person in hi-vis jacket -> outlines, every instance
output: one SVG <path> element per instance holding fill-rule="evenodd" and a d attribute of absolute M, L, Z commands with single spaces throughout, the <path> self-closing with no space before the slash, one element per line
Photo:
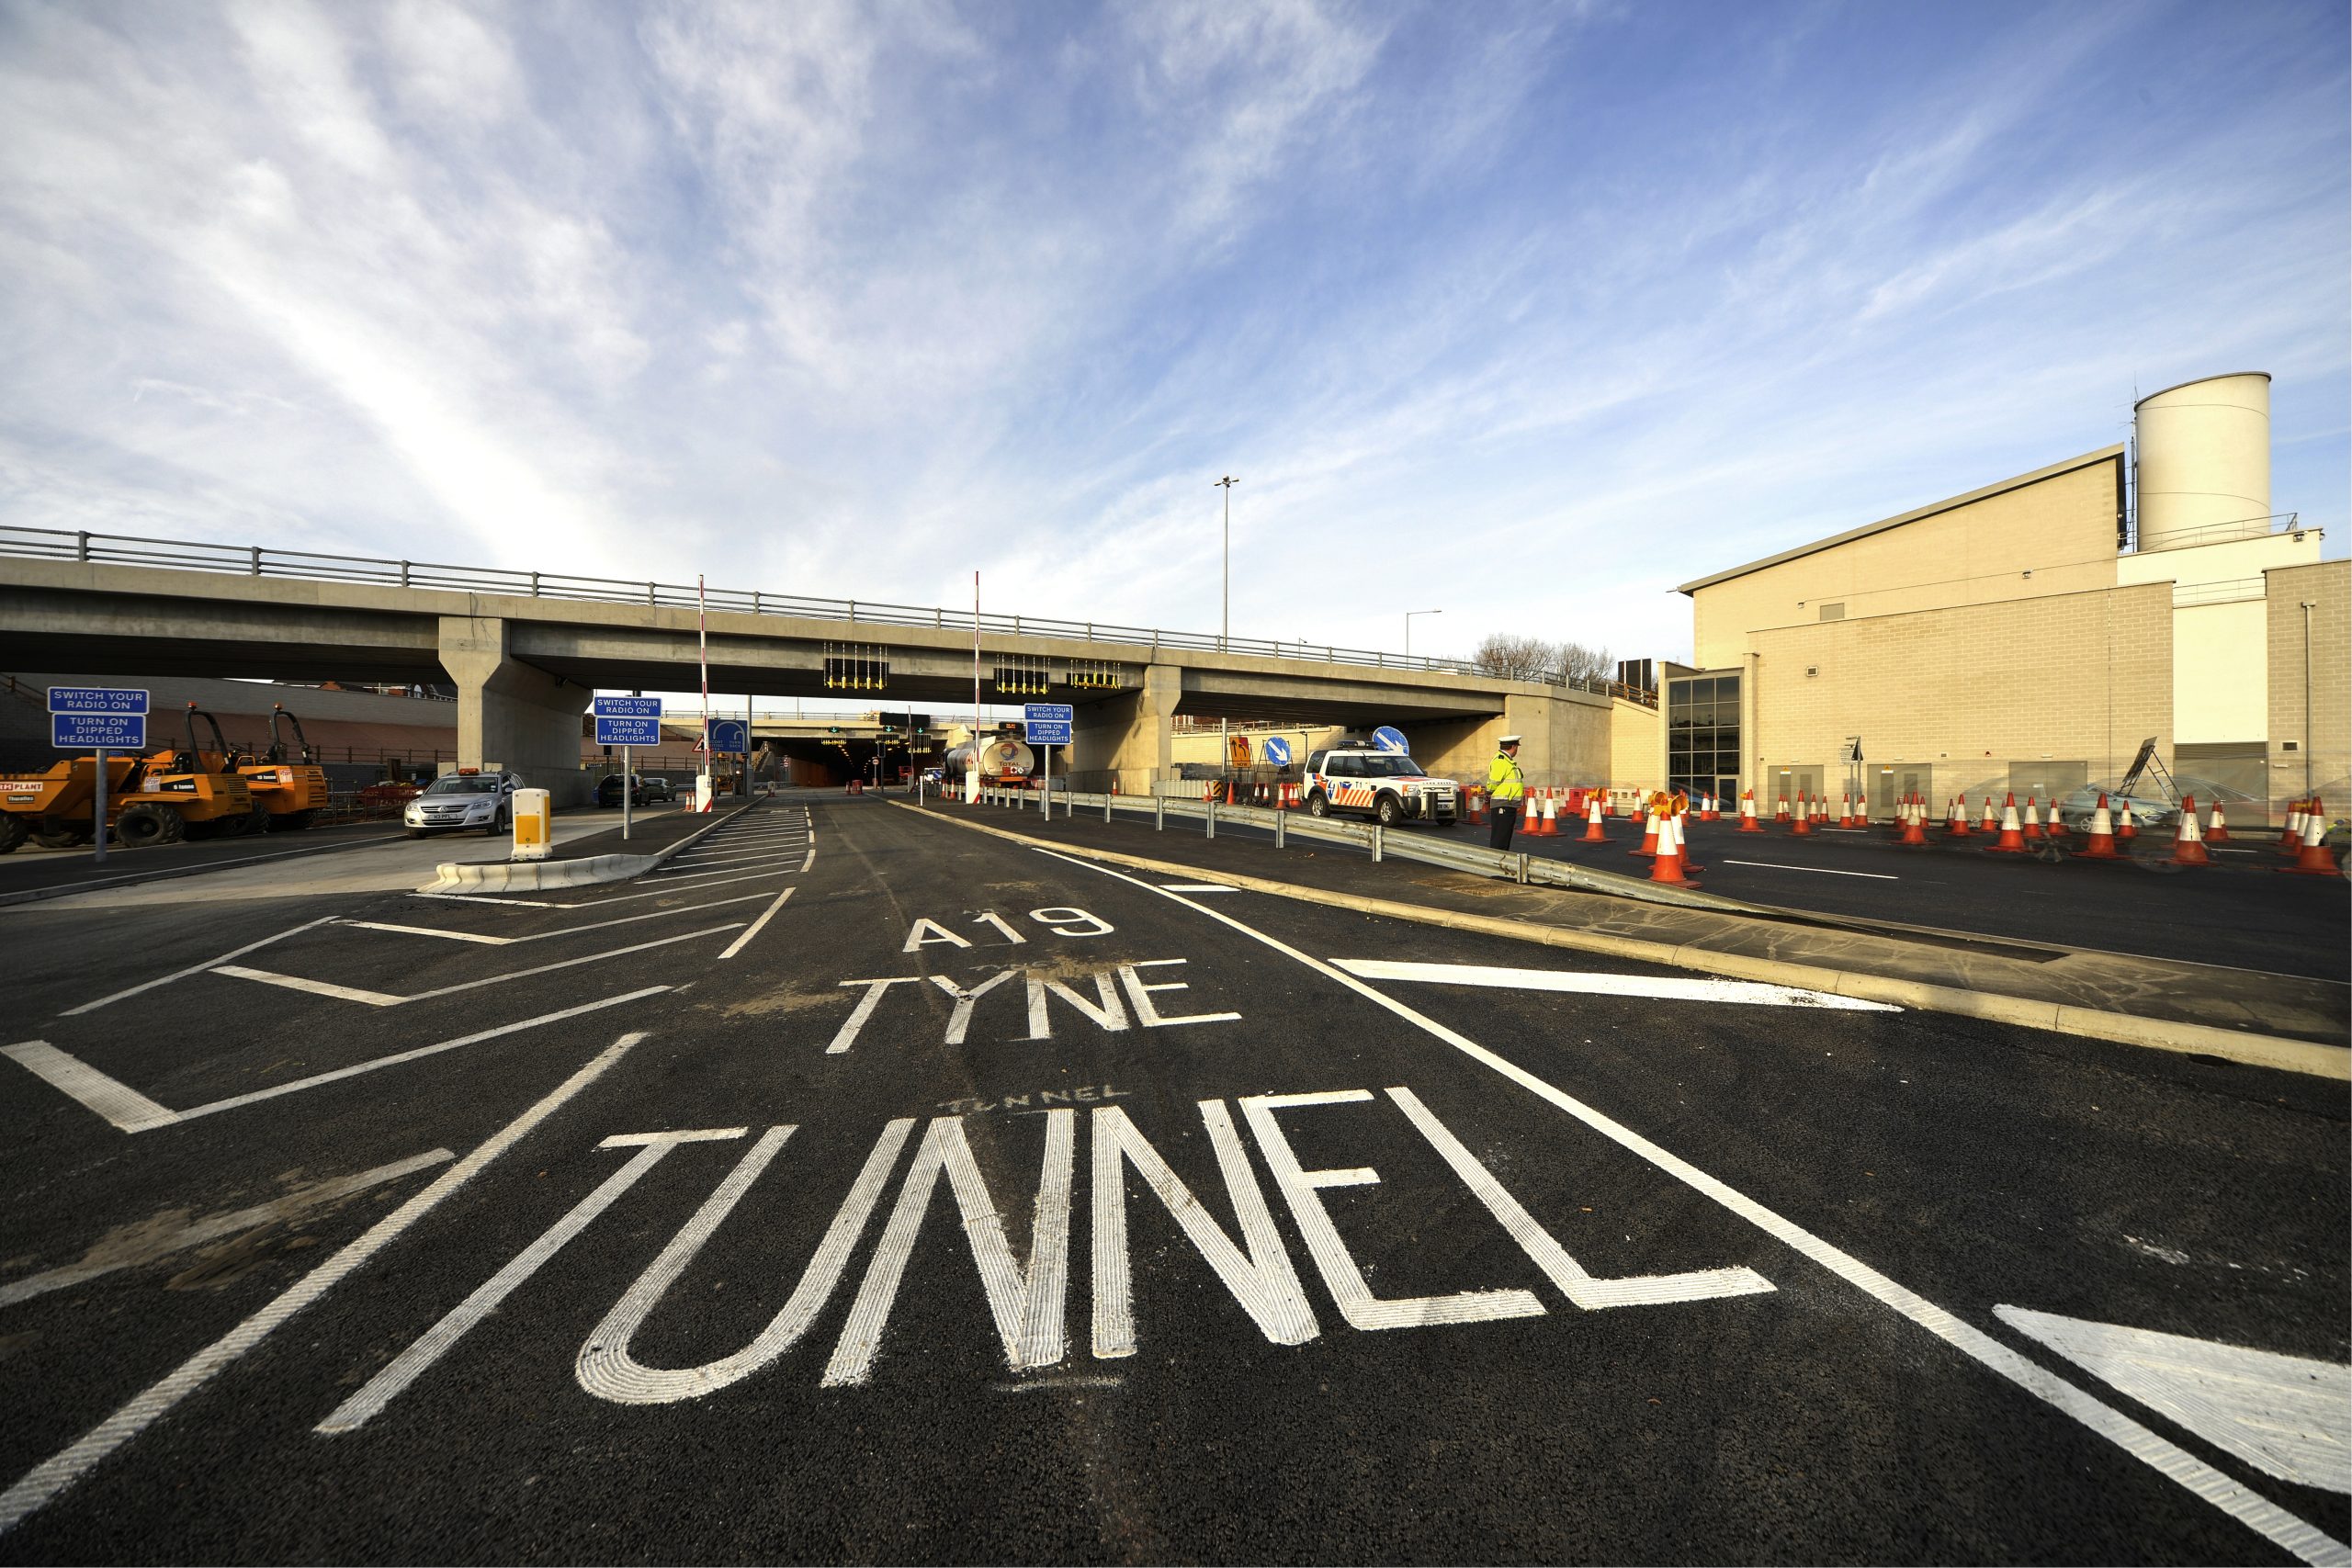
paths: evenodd
<path fill-rule="evenodd" d="M 1498 752 L 1490 764 L 1488 784 L 1490 802 L 1490 848 L 1508 851 L 1525 794 L 1524 779 L 1516 760 L 1522 737 L 1508 734 L 1500 739 Z"/>

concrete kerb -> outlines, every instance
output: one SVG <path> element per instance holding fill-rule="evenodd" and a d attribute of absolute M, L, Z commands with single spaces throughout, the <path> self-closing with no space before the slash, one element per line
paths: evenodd
<path fill-rule="evenodd" d="M 0 908 L 97 892 L 110 892 L 152 882 L 198 876 L 212 872 L 243 868 L 267 861 L 295 858 L 311 858 L 353 852 L 390 842 L 397 835 L 388 834 L 353 841 L 288 848 L 247 857 L 133 871 L 81 883 L 67 883 L 0 894 Z"/>
<path fill-rule="evenodd" d="M 437 879 L 416 891 L 444 892 L 461 887 L 476 892 L 542 890 L 585 886 L 632 879 L 659 868 L 707 835 L 762 803 L 756 800 L 735 807 L 686 837 L 650 855 L 608 854 L 567 861 L 476 863 L 443 863 L 436 867 Z"/>
<path fill-rule="evenodd" d="M 1209 870 L 1008 831 L 953 816 L 924 812 L 925 817 L 1016 842 L 1086 859 L 1204 882 L 1216 882 L 1269 895 L 1370 915 L 1732 977 L 1758 981 L 2175 1053 L 2211 1055 L 2234 1062 L 2340 1080 L 2352 1079 L 2352 1051 L 2301 1041 L 1948 987 L 1858 972 L 1441 909 L 1299 886 L 1220 870 Z"/>

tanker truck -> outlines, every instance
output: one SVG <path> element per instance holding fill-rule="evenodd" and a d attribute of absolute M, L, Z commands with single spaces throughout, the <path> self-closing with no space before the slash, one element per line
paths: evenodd
<path fill-rule="evenodd" d="M 979 746 L 979 770 L 983 785 L 1024 784 L 1036 772 L 1036 758 L 1034 750 L 1024 742 L 1010 736 L 982 737 Z M 951 784 L 959 784 L 972 765 L 973 748 L 969 742 L 949 750 L 941 762 L 943 777 Z"/>

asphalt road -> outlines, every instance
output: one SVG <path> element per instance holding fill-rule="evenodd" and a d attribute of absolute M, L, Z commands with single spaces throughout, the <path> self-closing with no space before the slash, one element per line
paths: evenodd
<path fill-rule="evenodd" d="M 1794 836 L 1784 824 L 1747 836 L 1728 818 L 1715 823 L 1690 823 L 1686 829 L 1703 890 L 1750 903 L 2041 942 L 2344 981 L 2352 980 L 2352 887 L 2340 878 L 2277 874 L 2276 833 L 2243 837 L 2225 848 L 2216 845 L 2207 868 L 2185 869 L 2167 864 L 2169 847 L 2143 836 L 2115 862 L 1985 853 L 1983 835 L 1951 840 L 1935 825 L 1926 848 L 1899 847 L 1884 828 Z M 1582 842 L 1583 823 L 1561 822 L 1558 837 L 1517 833 L 1512 849 L 1619 874 L 1647 876 L 1649 859 L 1633 854 L 1643 838 L 1637 821 L 1607 820 L 1605 843 Z M 1462 843 L 1485 846 L 1488 829 L 1464 823 L 1452 829 L 1407 826 L 1400 831 L 1438 833 Z M 1221 818 L 1218 833 L 1271 840 L 1272 833 Z M 1171 822 L 1169 831 L 1198 835 L 1198 821 Z"/>
<path fill-rule="evenodd" d="M 2255 1424 L 2188 1426 L 2051 1348 L 2143 1329 L 2342 1368 L 2347 1294 L 2346 1112 L 2342 1085 L 1929 1014 L 1830 1008 L 1654 970 L 1232 891 L 1181 891 L 865 800 L 828 797 L 750 811 L 645 881 L 494 901 L 364 892 L 214 898 L 160 884 L 139 907 L 29 906 L 0 913 L 16 958 L 1 1067 L 0 1555 L 7 1560 L 1611 1560 L 2342 1561 L 2348 1519 L 2342 1451 L 2249 1450 L 2314 1374 L 2234 1384 Z"/>

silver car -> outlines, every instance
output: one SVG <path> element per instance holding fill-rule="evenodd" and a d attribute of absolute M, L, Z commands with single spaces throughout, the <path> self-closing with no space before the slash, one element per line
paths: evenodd
<path fill-rule="evenodd" d="M 518 776 L 505 773 L 460 772 L 441 775 L 405 806 L 402 818 L 407 837 L 418 840 L 432 832 L 477 829 L 491 835 L 511 828 L 513 795 L 520 782 Z"/>

